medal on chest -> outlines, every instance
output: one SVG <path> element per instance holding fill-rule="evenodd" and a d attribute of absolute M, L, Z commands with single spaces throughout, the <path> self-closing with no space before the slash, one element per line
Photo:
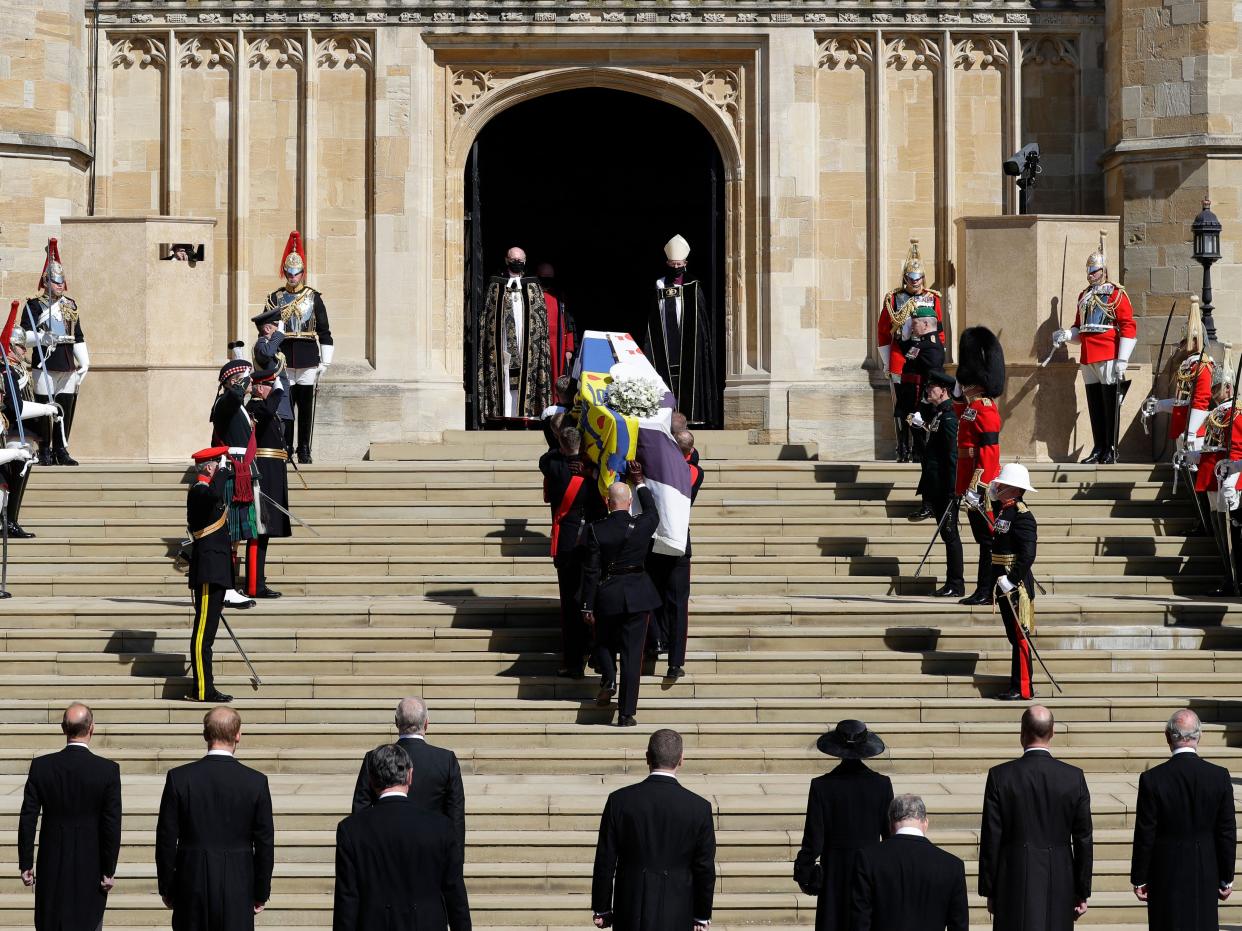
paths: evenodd
<path fill-rule="evenodd" d="M 1002 534 L 1009 532 L 1011 524 L 1011 521 L 1007 519 L 997 519 L 994 524 L 995 533 Z"/>

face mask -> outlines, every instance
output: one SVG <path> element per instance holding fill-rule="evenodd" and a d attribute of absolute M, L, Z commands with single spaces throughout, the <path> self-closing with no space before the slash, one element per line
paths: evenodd
<path fill-rule="evenodd" d="M 687 270 L 685 266 L 677 268 L 665 266 L 664 273 L 667 280 L 672 281 L 680 280 L 684 279 L 685 274 Z"/>
<path fill-rule="evenodd" d="M 507 262 L 507 267 L 510 272 L 517 275 L 521 275 L 525 269 L 525 261 L 514 261 L 512 260 Z"/>

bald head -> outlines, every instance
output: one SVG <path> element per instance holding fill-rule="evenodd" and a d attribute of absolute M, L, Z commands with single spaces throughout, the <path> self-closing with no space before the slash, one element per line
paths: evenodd
<path fill-rule="evenodd" d="M 608 507 L 609 511 L 623 510 L 628 510 L 630 506 L 632 497 L 632 493 L 629 485 L 623 482 L 616 482 L 609 487 L 608 494 Z"/>
<path fill-rule="evenodd" d="M 62 717 L 61 729 L 68 741 L 89 742 L 93 732 L 93 715 L 90 708 L 86 704 L 76 702 L 67 707 Z"/>
<path fill-rule="evenodd" d="M 241 719 L 239 714 L 230 707 L 220 706 L 209 711 L 204 718 L 203 735 L 209 749 L 223 749 L 231 751 L 235 749 L 240 740 Z"/>
<path fill-rule="evenodd" d="M 527 258 L 525 252 L 521 247 L 510 247 L 506 254 L 506 262 L 516 262 L 525 263 Z"/>
<path fill-rule="evenodd" d="M 395 725 L 399 736 L 421 735 L 426 733 L 428 718 L 426 703 L 420 698 L 416 697 L 406 697 L 398 705 L 395 712 Z"/>
<path fill-rule="evenodd" d="M 1166 739 L 1171 749 L 1178 749 L 1184 747 L 1197 747 L 1201 736 L 1201 723 L 1197 714 L 1189 709 L 1181 709 L 1173 714 L 1169 719 L 1166 725 L 1165 732 Z"/>
<path fill-rule="evenodd" d="M 1021 740 L 1023 748 L 1038 747 L 1046 747 L 1051 743 L 1054 732 L 1054 718 L 1052 713 L 1047 707 L 1040 705 L 1032 705 L 1023 714 L 1021 721 Z"/>

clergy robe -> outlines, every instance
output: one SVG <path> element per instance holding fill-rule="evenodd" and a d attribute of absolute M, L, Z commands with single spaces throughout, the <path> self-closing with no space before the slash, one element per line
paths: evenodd
<path fill-rule="evenodd" d="M 570 362 L 576 347 L 576 334 L 574 322 L 563 298 L 546 289 L 543 293 L 545 303 L 550 347 L 550 377 L 553 385 L 562 374 L 572 374 Z"/>
<path fill-rule="evenodd" d="M 674 395 L 678 409 L 690 423 L 714 426 L 720 423 L 720 399 L 716 376 L 715 323 L 700 281 L 692 281 L 666 286 L 666 278 L 658 278 L 642 349 Z"/>
<path fill-rule="evenodd" d="M 477 402 L 483 421 L 511 418 L 537 418 L 551 402 L 553 383 L 549 341 L 549 324 L 546 303 L 540 280 L 536 277 L 511 277 L 506 275 L 490 277 L 487 285 L 485 309 L 480 323 L 477 386 Z"/>

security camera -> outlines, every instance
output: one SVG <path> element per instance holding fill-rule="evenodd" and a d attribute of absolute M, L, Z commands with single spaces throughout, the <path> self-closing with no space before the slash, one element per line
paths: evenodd
<path fill-rule="evenodd" d="M 1037 143 L 1027 143 L 1019 151 L 1004 161 L 1003 166 L 1004 173 L 1009 176 L 1020 176 L 1026 170 L 1033 170 L 1037 173 L 1040 156 L 1040 151 Z"/>

